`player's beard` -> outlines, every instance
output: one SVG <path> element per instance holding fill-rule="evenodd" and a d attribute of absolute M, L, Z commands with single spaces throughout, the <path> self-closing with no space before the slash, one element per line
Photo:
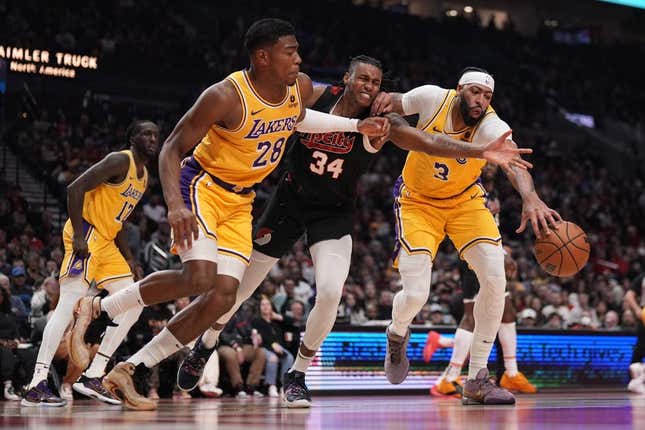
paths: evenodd
<path fill-rule="evenodd" d="M 481 119 L 484 115 L 483 109 L 479 117 L 475 118 L 471 117 L 469 113 L 470 109 L 464 97 L 460 97 L 460 109 L 464 123 L 468 126 L 473 126 L 477 124 Z"/>

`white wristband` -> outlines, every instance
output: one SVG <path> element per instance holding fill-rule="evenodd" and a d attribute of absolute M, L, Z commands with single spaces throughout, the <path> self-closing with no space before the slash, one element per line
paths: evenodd
<path fill-rule="evenodd" d="M 300 132 L 309 133 L 324 133 L 337 131 L 342 132 L 358 132 L 357 126 L 359 119 L 352 119 L 324 113 L 309 109 L 306 109 L 305 117 L 301 122 L 296 125 L 296 130 Z"/>

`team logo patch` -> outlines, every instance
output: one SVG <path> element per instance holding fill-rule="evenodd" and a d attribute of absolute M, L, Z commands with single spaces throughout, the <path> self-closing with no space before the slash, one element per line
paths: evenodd
<path fill-rule="evenodd" d="M 76 276 L 80 275 L 83 271 L 83 260 L 80 258 L 76 257 L 73 263 L 72 262 L 72 267 L 70 268 L 69 272 L 71 276 Z"/>
<path fill-rule="evenodd" d="M 267 245 L 271 241 L 272 237 L 272 234 L 273 230 L 268 228 L 262 228 L 256 233 L 256 237 L 254 241 L 257 244 L 261 246 Z"/>

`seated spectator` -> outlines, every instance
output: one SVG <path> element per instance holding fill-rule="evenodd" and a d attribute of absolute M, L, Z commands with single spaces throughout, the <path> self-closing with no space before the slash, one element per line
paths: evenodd
<path fill-rule="evenodd" d="M 338 307 L 337 322 L 354 325 L 359 325 L 364 323 L 367 319 L 367 318 L 363 309 L 357 302 L 356 295 L 353 293 L 346 293 Z"/>
<path fill-rule="evenodd" d="M 279 397 L 277 387 L 278 367 L 280 371 L 281 380 L 284 375 L 292 366 L 294 359 L 292 354 L 288 351 L 280 324 L 283 320 L 282 316 L 273 310 L 271 302 L 266 296 L 262 296 L 260 303 L 260 307 L 259 318 L 254 319 L 252 325 L 257 331 L 261 338 L 261 344 L 265 351 L 266 358 L 265 373 L 265 381 L 269 386 L 269 391 L 268 393 L 270 397 Z"/>
<path fill-rule="evenodd" d="M 21 298 L 12 294 L 9 278 L 5 274 L 0 274 L 0 289 L 6 291 L 9 297 L 9 300 L 11 311 L 16 318 L 19 327 L 19 331 L 23 337 L 28 337 L 29 329 L 28 324 L 29 312 Z"/>
<path fill-rule="evenodd" d="M 621 325 L 623 329 L 631 330 L 635 330 L 637 326 L 637 321 L 631 309 L 625 309 L 623 312 L 622 317 L 622 321 Z"/>
<path fill-rule="evenodd" d="M 30 305 L 31 297 L 33 293 L 33 285 L 27 284 L 26 273 L 24 267 L 20 266 L 13 266 L 11 273 L 12 280 L 13 282 L 11 288 L 12 295 L 17 296 L 23 303 L 25 308 L 28 310 Z"/>
<path fill-rule="evenodd" d="M 5 400 L 18 401 L 22 399 L 15 391 L 14 383 L 18 386 L 25 384 L 32 373 L 36 362 L 36 350 L 30 347 L 22 349 L 18 346 L 24 342 L 19 333 L 19 327 L 16 316 L 12 313 L 9 293 L 6 289 L 2 288 L 0 290 L 0 380 L 3 384 L 4 389 L 3 391 Z"/>
<path fill-rule="evenodd" d="M 557 312 L 552 312 L 551 314 L 547 316 L 545 324 L 543 326 L 544 328 L 560 330 L 564 328 L 563 325 L 564 320 L 563 319 L 561 315 Z"/>
<path fill-rule="evenodd" d="M 615 331 L 621 330 L 621 326 L 619 324 L 619 317 L 617 312 L 613 311 L 608 311 L 605 315 L 602 328 L 606 330 Z"/>
<path fill-rule="evenodd" d="M 255 335 L 243 306 L 234 315 L 221 332 L 217 351 L 230 379 L 234 397 L 242 398 L 251 395 L 258 397 L 264 396 L 259 390 L 260 380 L 265 367 L 266 355 L 264 348 L 260 346 L 260 339 Z M 246 362 L 250 365 L 245 382 L 242 377 L 242 367 Z"/>
<path fill-rule="evenodd" d="M 530 308 L 526 308 L 521 311 L 518 315 L 518 326 L 525 328 L 532 328 L 536 327 L 537 321 L 537 313 L 534 309 Z"/>

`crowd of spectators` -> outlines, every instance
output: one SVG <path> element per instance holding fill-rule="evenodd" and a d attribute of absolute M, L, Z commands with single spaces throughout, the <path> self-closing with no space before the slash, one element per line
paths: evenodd
<path fill-rule="evenodd" d="M 638 93 L 631 67 L 624 68 L 623 48 L 559 46 L 541 38 L 529 39 L 462 21 L 442 23 L 365 8 L 348 7 L 346 1 L 295 9 L 288 17 L 297 25 L 307 71 L 321 80 L 340 77 L 351 54 L 376 52 L 393 76 L 401 78 L 393 84 L 401 91 L 429 81 L 452 87 L 460 67 L 475 64 L 489 68 L 499 81 L 493 105 L 514 128 L 547 131 L 541 134 L 527 133 L 521 145 L 535 148 L 533 174 L 540 196 L 566 219 L 577 223 L 589 234 L 592 252 L 589 264 L 574 278 L 554 278 L 541 271 L 532 254 L 532 234 L 515 235 L 521 209 L 521 200 L 500 172 L 495 184 L 501 201 L 501 227 L 505 243 L 512 248 L 513 270 L 508 271 L 509 286 L 518 315 L 519 326 L 532 328 L 609 330 L 634 329 L 637 317 L 621 303 L 629 282 L 645 269 L 645 187 L 640 176 L 607 168 L 604 157 L 572 150 L 571 135 L 549 134 L 548 99 L 593 114 L 627 115 L 638 123 Z M 72 50 L 95 51 L 109 69 L 130 63 L 134 75 L 151 64 L 169 72 L 185 66 L 204 71 L 204 83 L 220 78 L 247 62 L 239 46 L 244 31 L 253 18 L 235 13 L 240 7 L 262 16 L 283 14 L 260 1 L 234 2 L 219 13 L 198 20 L 199 2 L 182 12 L 171 2 L 91 2 L 63 14 L 35 12 L 36 3 L 26 0 L 20 8 L 10 1 L 0 1 L 0 8 L 8 13 L 7 27 L 0 34 L 10 42 L 21 41 Z M 58 287 L 56 276 L 63 257 L 61 226 L 45 209 L 29 206 L 18 185 L 0 176 L 0 349 L 15 358 L 11 371 L 2 368 L 4 385 L 18 387 L 26 381 L 30 347 L 38 344 L 48 313 L 56 306 Z M 26 117 L 17 121 L 8 135 L 11 148 L 32 173 L 49 185 L 63 204 L 65 186 L 110 151 L 123 147 L 125 128 L 134 117 L 157 121 L 165 137 L 183 110 L 102 99 L 90 95 L 64 100 L 39 100 Z M 243 307 L 223 333 L 219 351 L 228 389 L 233 395 L 258 394 L 258 373 L 262 373 L 273 395 L 280 365 L 283 371 L 296 353 L 300 334 L 315 297 L 312 261 L 302 240 L 275 266 L 248 306 Z M 387 146 L 360 182 L 352 264 L 338 311 L 338 324 L 377 324 L 390 318 L 394 294 L 402 287 L 400 277 L 390 264 L 394 240 L 392 187 L 402 168 L 405 153 Z M 154 166 L 148 194 L 126 222 L 129 244 L 138 260 L 138 275 L 181 266 L 170 252 L 170 230 Z M 435 259 L 430 300 L 413 322 L 428 326 L 454 326 L 459 319 L 460 287 L 458 255 L 447 241 Z M 127 355 L 151 338 L 188 299 L 146 309 L 118 354 Z M 181 354 L 159 368 L 150 380 L 141 381 L 150 396 L 164 395 L 161 372 L 173 373 Z M 258 188 L 255 215 L 260 214 L 278 175 L 274 174 Z M 361 31 L 357 24 L 365 14 L 376 32 Z M 465 53 L 459 59 L 440 55 L 447 50 Z M 213 387 L 202 390 L 205 395 L 219 395 Z M 332 26 L 320 16 L 334 16 Z M 276 340 L 266 338 L 269 333 L 278 333 Z M 208 32 L 202 27 L 212 19 Z"/>

